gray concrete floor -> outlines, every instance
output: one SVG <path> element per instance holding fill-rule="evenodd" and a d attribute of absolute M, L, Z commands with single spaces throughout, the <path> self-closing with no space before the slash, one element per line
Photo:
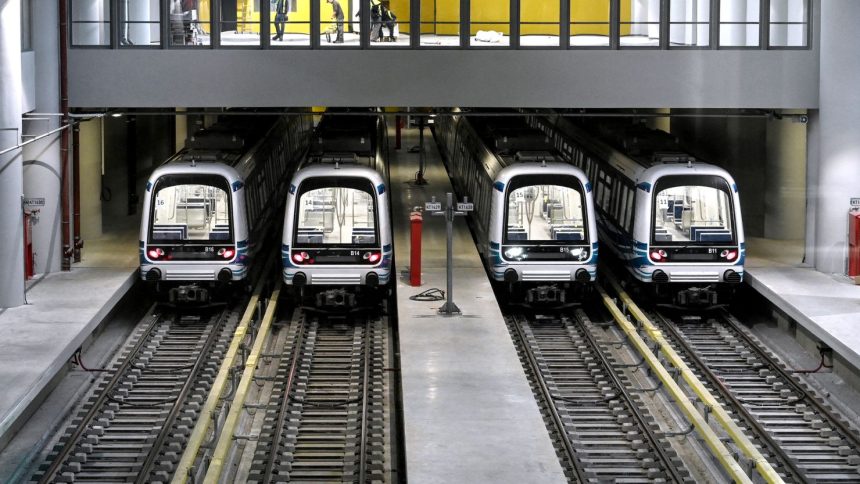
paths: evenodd
<path fill-rule="evenodd" d="M 424 220 L 422 260 L 423 285 L 414 288 L 399 279 L 397 284 L 407 468 L 410 483 L 457 482 L 521 483 L 526 482 L 567 482 L 509 335 L 465 221 L 461 218 L 456 221 L 454 247 L 454 300 L 463 312 L 462 316 L 442 317 L 435 312 L 442 302 L 415 302 L 408 297 L 430 288 L 446 288 L 446 243 L 444 218 L 427 216 Z M 418 168 L 418 154 L 407 154 L 406 148 L 417 144 L 417 130 L 404 131 L 403 149 L 394 153 L 391 176 L 391 191 L 395 236 L 395 257 L 400 271 L 409 265 L 409 211 L 434 195 L 440 200 L 452 189 L 429 131 L 425 131 L 429 186 L 417 187 L 409 184 Z"/>

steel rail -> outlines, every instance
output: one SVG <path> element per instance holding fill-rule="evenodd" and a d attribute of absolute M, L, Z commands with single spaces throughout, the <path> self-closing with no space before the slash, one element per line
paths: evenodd
<path fill-rule="evenodd" d="M 149 481 L 150 474 L 166 438 L 171 434 L 173 424 L 180 411 L 189 392 L 197 382 L 194 378 L 204 363 L 218 337 L 221 327 L 229 310 L 224 310 L 220 314 L 204 344 L 179 393 L 174 404 L 169 413 L 144 462 L 141 470 L 135 481 L 136 484 L 144 484 Z"/>
<path fill-rule="evenodd" d="M 263 481 L 265 483 L 273 482 L 272 477 L 275 462 L 278 456 L 277 448 L 279 448 L 289 406 L 290 395 L 293 385 L 297 368 L 304 343 L 305 334 L 305 330 L 307 326 L 306 315 L 302 314 L 300 321 L 298 321 L 299 327 L 292 348 L 293 355 L 286 382 L 283 388 L 283 393 L 280 400 L 278 414 L 276 419 L 271 448 L 267 458 Z"/>
<path fill-rule="evenodd" d="M 675 339 L 675 343 L 683 350 L 692 361 L 696 367 L 720 392 L 744 418 L 746 423 L 756 431 L 757 435 L 780 459 L 781 463 L 785 465 L 798 482 L 804 482 L 804 473 L 773 438 L 772 436 L 737 398 L 733 393 L 708 366 L 669 320 L 663 315 L 658 313 L 657 318 L 662 324 L 663 328 Z"/>
<path fill-rule="evenodd" d="M 591 346 L 595 349 L 594 353 L 600 360 L 606 369 L 608 374 L 616 388 L 621 390 L 620 395 L 631 410 L 640 428 L 652 447 L 660 457 L 668 471 L 669 471 L 675 482 L 683 482 L 685 478 L 672 463 L 672 459 L 667 455 L 665 447 L 658 440 L 654 432 L 648 424 L 640 408 L 636 405 L 627 389 L 613 369 L 612 365 L 603 351 L 599 351 L 599 347 L 593 336 L 585 326 L 586 317 L 583 310 L 579 309 L 575 311 L 576 318 L 583 327 L 583 334 Z"/>
<path fill-rule="evenodd" d="M 265 283 L 265 278 L 261 277 L 257 283 L 241 320 L 234 333 L 233 338 L 208 395 L 207 399 L 200 411 L 200 415 L 193 429 L 172 479 L 172 484 L 182 484 L 186 483 L 198 453 L 206 438 L 219 400 L 229 377 L 241 345 L 247 334 Z"/>
<path fill-rule="evenodd" d="M 92 404 L 90 409 L 70 437 L 66 440 L 62 449 L 58 452 L 48 468 L 44 472 L 38 482 L 42 484 L 46 484 L 53 481 L 57 473 L 88 427 L 88 423 L 92 421 L 98 413 L 102 411 L 102 406 L 108 398 L 111 390 L 115 388 L 131 365 L 137 355 L 154 330 L 162 321 L 162 315 L 153 315 L 152 320 L 135 345 L 117 369 L 111 379 Z"/>
<path fill-rule="evenodd" d="M 368 317 L 365 323 L 363 369 L 361 424 L 359 461 L 359 483 L 366 483 L 366 475 L 367 431 L 368 411 L 368 388 L 370 384 L 370 363 L 372 356 L 372 350 L 371 331 L 372 327 L 371 318 Z"/>
<path fill-rule="evenodd" d="M 565 429 L 564 421 L 553 402 L 552 393 L 547 384 L 540 370 L 540 366 L 528 343 L 520 322 L 522 315 L 513 315 L 511 318 L 517 336 L 521 342 L 524 353 L 528 361 L 530 369 L 535 378 L 543 398 L 547 405 L 553 424 L 556 429 L 567 457 L 575 474 L 576 482 L 583 483 L 588 482 L 589 478 L 585 475 L 583 463 L 579 459 L 576 451 L 568 433 Z"/>
<path fill-rule="evenodd" d="M 662 333 L 647 317 L 611 274 L 604 272 L 602 276 L 604 280 L 608 281 L 631 315 L 641 324 L 643 329 L 650 339 L 659 345 L 660 351 L 674 367 L 678 370 L 685 381 L 699 398 L 712 412 L 720 426 L 724 429 L 741 451 L 745 455 L 753 462 L 757 471 L 767 483 L 783 483 L 783 480 L 754 444 L 744 433 L 713 395 L 696 376 L 689 367 L 666 340 Z M 722 452 L 718 453 L 724 466 L 728 470 L 733 469 L 737 462 L 733 457 L 730 461 L 723 461 Z M 614 305 L 602 287 L 598 287 L 605 303 Z M 623 317 L 625 323 L 632 327 L 628 321 Z M 719 447 L 726 448 L 720 442 Z M 744 478 L 750 478 L 743 473 Z"/>
<path fill-rule="evenodd" d="M 786 371 L 782 365 L 764 351 L 761 351 L 759 345 L 754 342 L 745 331 L 741 331 L 738 323 L 733 316 L 724 309 L 721 312 L 725 320 L 746 343 L 757 352 L 758 356 L 769 364 L 772 370 L 779 374 L 783 379 L 791 384 L 798 393 L 808 395 L 809 392 L 801 387 L 793 377 Z M 846 424 L 844 420 L 824 406 L 815 398 L 806 397 L 806 401 L 810 402 L 817 410 L 829 419 L 831 423 L 835 424 L 839 429 L 853 444 L 855 449 L 860 449 L 860 433 Z"/>
<path fill-rule="evenodd" d="M 244 409 L 244 405 L 248 391 L 253 380 L 255 371 L 275 315 L 283 282 L 279 277 L 278 279 L 257 332 L 253 347 L 245 362 L 242 376 L 237 388 L 227 417 L 224 423 L 203 482 L 207 484 L 215 484 L 219 482 L 225 466 L 227 455 L 234 440 L 234 432 L 240 416 Z"/>
<path fill-rule="evenodd" d="M 732 454 L 691 401 L 637 332 L 635 327 L 628 321 L 623 312 L 609 296 L 603 288 L 598 285 L 597 290 L 601 297 L 604 304 L 632 344 L 643 357 L 697 430 L 729 476 L 739 483 L 753 483 L 752 479 L 747 475 Z M 663 342 L 660 347 L 666 355 L 666 348 L 671 351 L 670 347 Z M 778 475 L 774 474 L 778 480 L 768 482 L 782 482 Z M 609 277 L 602 275 L 604 281 Z M 691 373 L 687 367 L 686 373 Z M 690 376 L 685 374 L 685 380 Z M 617 287 L 620 293 L 622 288 Z M 699 382 L 698 387 L 703 387 Z"/>

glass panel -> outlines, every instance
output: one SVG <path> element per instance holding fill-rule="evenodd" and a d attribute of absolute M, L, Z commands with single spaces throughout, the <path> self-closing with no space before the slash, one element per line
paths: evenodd
<path fill-rule="evenodd" d="M 720 46 L 731 47 L 754 47 L 759 46 L 759 23 L 760 19 L 759 0 L 720 0 Z"/>
<path fill-rule="evenodd" d="M 560 2 L 556 0 L 520 0 L 520 46 L 559 46 Z"/>
<path fill-rule="evenodd" d="M 575 47 L 599 46 L 606 47 L 610 45 L 610 0 L 571 0 L 570 9 L 570 46 Z"/>
<path fill-rule="evenodd" d="M 505 239 L 509 241 L 526 242 L 571 241 L 586 241 L 582 203 L 582 196 L 579 191 L 571 187 L 555 185 L 527 185 L 509 192 L 507 222 Z"/>
<path fill-rule="evenodd" d="M 347 45 L 352 46 L 360 46 L 359 0 L 318 0 L 321 2 L 319 24 L 321 35 L 321 46 L 328 47 Z"/>
<path fill-rule="evenodd" d="M 510 1 L 490 0 L 472 0 L 470 6 L 470 18 L 471 24 L 470 45 L 485 47 L 502 47 L 510 45 Z"/>
<path fill-rule="evenodd" d="M 770 9 L 770 46 L 777 47 L 808 47 L 808 32 L 807 28 L 808 12 L 808 0 L 771 0 Z"/>
<path fill-rule="evenodd" d="M 455 47 L 460 45 L 460 0 L 421 0 L 420 21 L 421 25 L 420 46 L 426 46 Z"/>
<path fill-rule="evenodd" d="M 620 19 L 620 46 L 625 47 L 658 47 L 660 42 L 660 0 L 621 0 Z"/>
<path fill-rule="evenodd" d="M 206 46 L 211 44 L 210 35 L 211 30 L 210 19 L 210 0 L 170 0 L 170 45 L 193 46 Z"/>
<path fill-rule="evenodd" d="M 120 46 L 139 46 L 160 45 L 160 0 L 125 0 L 118 3 L 118 16 L 120 23 Z"/>
<path fill-rule="evenodd" d="M 234 4 L 236 8 L 231 8 L 230 2 L 222 2 L 220 23 L 221 37 L 221 45 L 230 46 L 257 46 L 261 45 L 260 32 L 260 20 L 259 1 L 237 0 Z"/>
<path fill-rule="evenodd" d="M 669 41 L 671 46 L 709 46 L 709 36 L 710 0 L 671 0 L 670 9 L 670 33 Z"/>
<path fill-rule="evenodd" d="M 158 189 L 154 196 L 153 222 L 150 240 L 154 242 L 174 242 L 179 243 L 187 241 L 201 242 L 232 241 L 232 228 L 228 192 L 222 188 L 206 184 L 179 184 Z"/>
<path fill-rule="evenodd" d="M 353 188 L 343 187 L 326 187 L 307 191 L 301 194 L 298 204 L 298 221 L 296 239 L 296 245 L 357 245 L 376 244 L 375 214 L 373 197 L 369 192 Z"/>
<path fill-rule="evenodd" d="M 110 0 L 70 0 L 72 45 L 77 46 L 110 46 Z"/>
<path fill-rule="evenodd" d="M 272 36 L 271 45 L 276 46 L 310 46 L 310 0 L 271 0 L 271 21 L 270 32 Z"/>
<path fill-rule="evenodd" d="M 732 242 L 734 238 L 731 202 L 726 181 L 716 177 L 701 177 L 703 184 L 684 184 L 661 189 L 656 193 L 653 232 L 652 239 L 659 244 L 678 242 L 703 242 L 707 243 L 720 242 Z"/>
<path fill-rule="evenodd" d="M 410 46 L 409 32 L 410 6 L 410 0 L 371 0 L 371 27 L 370 38 L 371 46 Z"/>

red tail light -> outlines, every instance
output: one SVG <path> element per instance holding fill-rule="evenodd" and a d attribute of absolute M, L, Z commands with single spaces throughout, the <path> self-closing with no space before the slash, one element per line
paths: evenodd
<path fill-rule="evenodd" d="M 380 261 L 382 257 L 380 252 L 368 252 L 363 255 L 363 258 L 369 262 L 374 264 Z"/>
<path fill-rule="evenodd" d="M 234 257 L 236 253 L 235 249 L 231 248 L 222 248 L 218 251 L 218 255 L 225 259 L 225 260 L 229 260 L 233 258 Z"/>
<path fill-rule="evenodd" d="M 656 262 L 658 262 L 664 260 L 667 256 L 667 254 L 665 250 L 661 249 L 657 250 L 653 250 L 650 254 L 651 259 Z"/>
<path fill-rule="evenodd" d="M 736 250 L 730 250 L 726 249 L 728 250 L 723 250 L 721 253 L 721 257 L 727 260 L 728 261 L 732 261 L 737 257 L 738 253 Z"/>
<path fill-rule="evenodd" d="M 300 252 L 294 252 L 292 255 L 292 260 L 297 264 L 312 264 L 313 262 L 308 253 L 304 251 Z"/>
<path fill-rule="evenodd" d="M 161 258 L 164 254 L 164 253 L 163 249 L 159 248 L 150 248 L 147 253 L 150 259 L 155 260 L 157 260 Z"/>

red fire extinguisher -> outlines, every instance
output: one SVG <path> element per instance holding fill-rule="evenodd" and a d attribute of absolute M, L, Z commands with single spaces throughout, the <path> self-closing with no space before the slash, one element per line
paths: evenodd
<path fill-rule="evenodd" d="M 849 211 L 849 264 L 848 273 L 849 277 L 860 276 L 860 211 L 856 210 Z"/>

